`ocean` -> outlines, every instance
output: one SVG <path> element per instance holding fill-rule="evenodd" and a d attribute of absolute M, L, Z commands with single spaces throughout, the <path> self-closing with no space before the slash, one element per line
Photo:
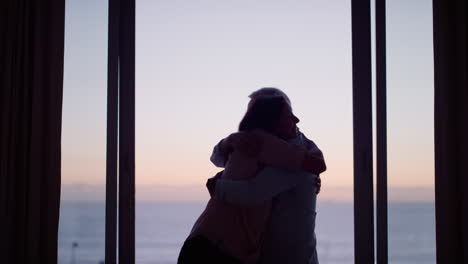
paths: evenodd
<path fill-rule="evenodd" d="M 176 264 L 178 253 L 194 222 L 205 207 L 206 202 L 185 202 L 137 201 L 136 208 L 136 263 L 143 264 Z M 60 264 L 95 264 L 104 263 L 105 219 L 105 205 L 103 201 L 62 201 L 60 218 L 58 259 Z M 389 202 L 389 263 L 400 264 L 426 264 L 435 263 L 435 214 L 433 202 Z M 319 201 L 317 208 L 317 216 L 316 231 L 318 243 L 317 247 L 320 264 L 346 264 L 354 262 L 353 222 L 353 203 L 343 202 Z"/>

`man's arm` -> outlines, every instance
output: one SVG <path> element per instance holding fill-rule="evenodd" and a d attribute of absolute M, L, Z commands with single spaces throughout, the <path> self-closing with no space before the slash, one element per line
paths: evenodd
<path fill-rule="evenodd" d="M 289 189 L 295 186 L 299 183 L 306 177 L 314 177 L 313 174 L 305 172 L 296 172 L 296 173 L 283 169 L 270 167 L 266 167 L 260 171 L 257 176 L 252 179 L 239 181 L 238 180 L 218 179 L 216 182 L 215 198 L 235 204 L 246 205 L 251 205 L 260 204 L 271 199 L 276 195 Z"/>

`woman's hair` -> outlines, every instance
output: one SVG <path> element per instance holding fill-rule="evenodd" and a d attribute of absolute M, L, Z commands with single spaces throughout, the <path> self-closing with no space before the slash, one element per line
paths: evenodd
<path fill-rule="evenodd" d="M 284 97 L 285 101 L 290 105 L 291 105 L 289 97 L 281 90 L 275 87 L 264 87 L 252 92 L 249 96 L 252 102 L 253 101 L 258 98 L 260 97 L 269 96 L 280 96 Z"/>
<path fill-rule="evenodd" d="M 284 97 L 280 96 L 266 96 L 257 98 L 255 100 L 249 108 L 241 121 L 239 125 L 239 131 L 250 131 L 254 129 L 262 129 L 268 132 L 272 133 L 276 127 L 282 112 L 284 108 L 288 105 Z"/>

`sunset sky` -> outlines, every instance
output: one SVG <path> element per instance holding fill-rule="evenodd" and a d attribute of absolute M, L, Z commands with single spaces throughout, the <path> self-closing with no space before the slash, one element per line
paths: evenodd
<path fill-rule="evenodd" d="M 333 1 L 320 0 L 272 1 L 169 0 L 161 1 L 137 0 L 136 23 L 136 185 L 195 186 L 196 191 L 204 192 L 204 182 L 219 170 L 210 163 L 209 158 L 213 147 L 220 139 L 235 131 L 248 103 L 248 94 L 261 87 L 271 86 L 280 88 L 290 96 L 294 113 L 302 120 L 298 125 L 304 134 L 315 141 L 324 153 L 329 170 L 322 175 L 325 196 L 328 190 L 351 187 L 353 182 L 352 153 L 352 86 L 350 1 L 339 0 Z M 433 139 L 433 68 L 432 45 L 432 12 L 430 0 L 405 1 L 397 0 L 387 2 L 388 122 L 388 159 L 390 187 L 432 187 L 434 182 Z M 66 8 L 65 68 L 63 117 L 62 180 L 64 184 L 105 184 L 107 57 L 107 0 L 68 0 Z"/>

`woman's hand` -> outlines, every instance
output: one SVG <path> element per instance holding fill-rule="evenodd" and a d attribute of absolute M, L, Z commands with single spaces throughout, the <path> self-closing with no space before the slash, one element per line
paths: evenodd
<path fill-rule="evenodd" d="M 318 174 L 322 173 L 326 170 L 326 166 L 325 162 L 323 158 L 316 155 L 315 154 L 307 153 L 307 154 L 303 161 L 302 165 L 302 169 L 304 169 L 304 170 L 318 175 Z"/>
<path fill-rule="evenodd" d="M 237 132 L 230 135 L 226 139 L 226 144 L 229 149 L 234 150 L 234 149 L 239 151 L 243 154 L 250 157 L 254 157 L 259 155 L 261 148 L 260 143 L 256 136 L 250 133 L 246 132 Z"/>

